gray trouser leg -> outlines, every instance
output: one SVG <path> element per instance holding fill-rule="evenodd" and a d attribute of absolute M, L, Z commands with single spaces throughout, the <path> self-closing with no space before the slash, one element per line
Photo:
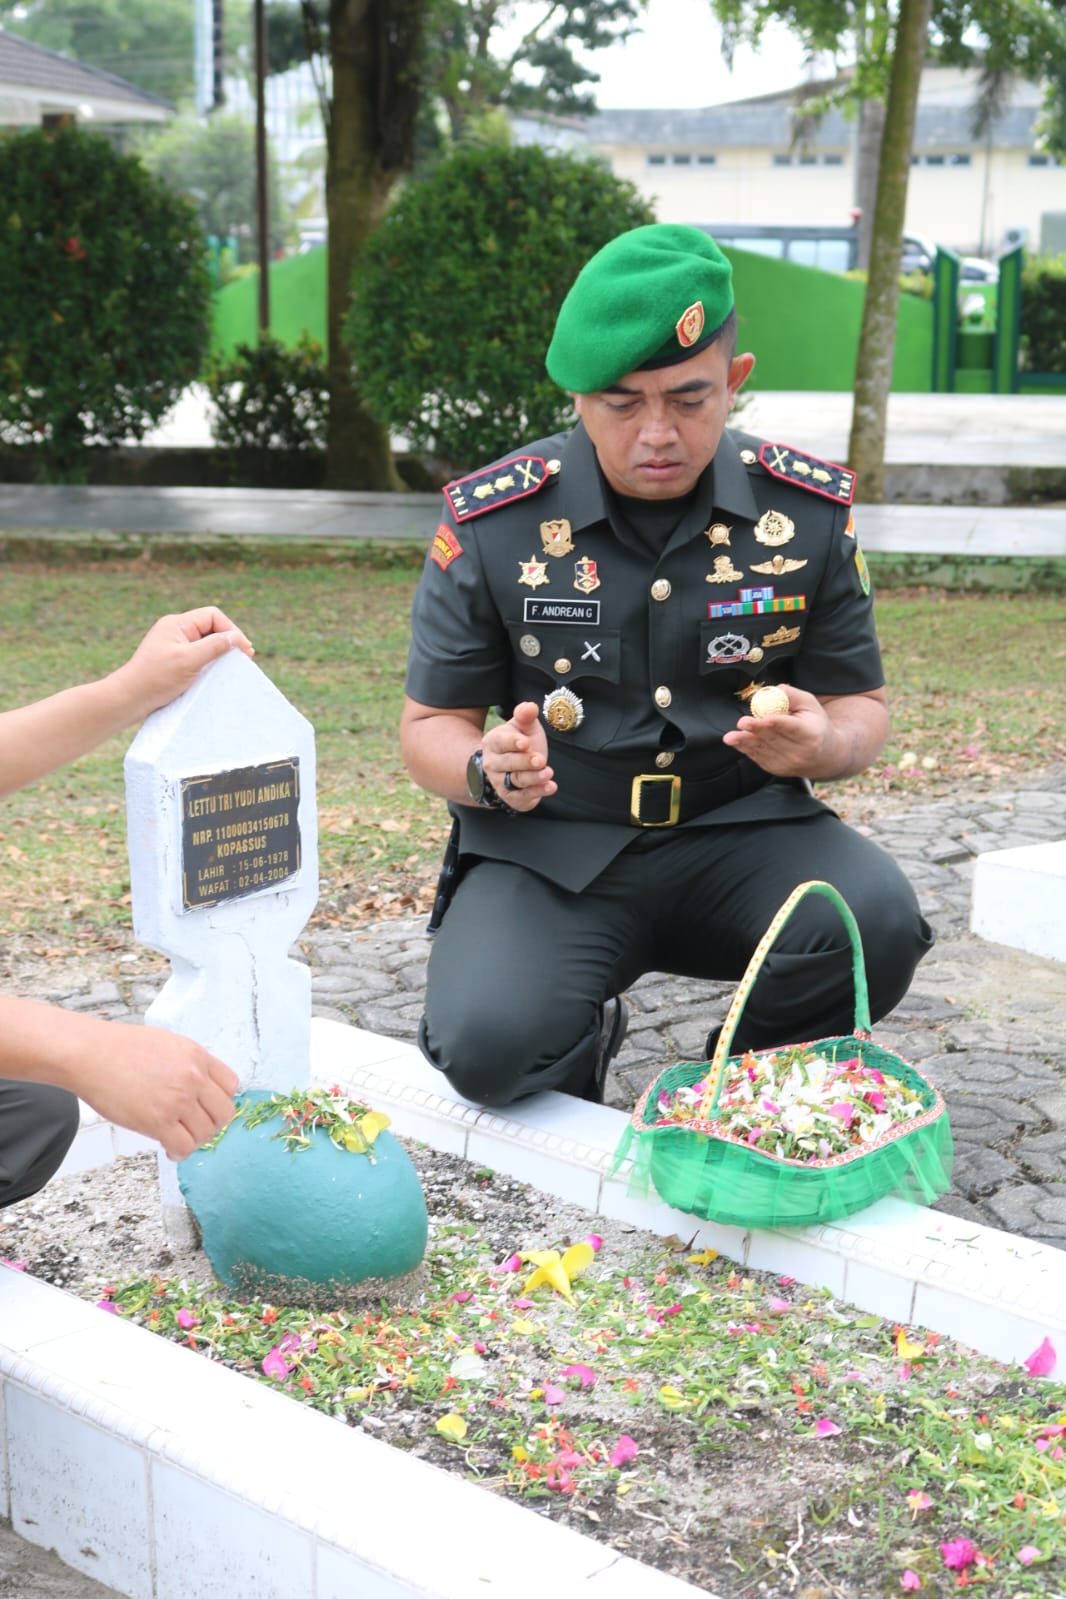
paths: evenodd
<path fill-rule="evenodd" d="M 12 1204 L 35 1193 L 47 1183 L 61 1164 L 76 1134 L 79 1120 L 79 1109 L 77 1097 L 63 1089 L 35 1082 L 0 1080 L 0 1207 Z"/>

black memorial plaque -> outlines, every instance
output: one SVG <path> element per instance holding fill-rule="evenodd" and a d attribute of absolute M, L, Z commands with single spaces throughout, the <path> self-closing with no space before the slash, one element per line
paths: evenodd
<path fill-rule="evenodd" d="M 300 867 L 300 836 L 297 818 L 299 795 L 299 758 L 293 758 L 181 780 L 182 880 L 183 908 L 187 910 L 207 905 L 214 905 L 277 887 L 295 875 Z"/>

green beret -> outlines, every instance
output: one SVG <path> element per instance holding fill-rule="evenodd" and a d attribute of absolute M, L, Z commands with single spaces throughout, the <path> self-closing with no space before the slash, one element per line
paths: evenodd
<path fill-rule="evenodd" d="M 651 224 L 627 232 L 610 241 L 583 267 L 562 304 L 546 359 L 547 372 L 558 385 L 575 393 L 592 393 L 612 385 L 630 371 L 682 362 L 711 343 L 733 308 L 732 265 L 706 231 L 680 224 Z"/>

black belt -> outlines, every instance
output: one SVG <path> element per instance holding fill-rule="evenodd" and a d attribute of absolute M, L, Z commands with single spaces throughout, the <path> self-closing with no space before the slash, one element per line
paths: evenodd
<path fill-rule="evenodd" d="M 622 761 L 604 762 L 559 751 L 555 745 L 548 759 L 560 788 L 551 800 L 543 802 L 546 813 L 571 819 L 626 823 L 638 827 L 669 827 L 707 813 L 760 788 L 770 781 L 770 775 L 745 758 L 738 757 L 712 774 L 703 776 L 664 772 L 631 772 Z"/>

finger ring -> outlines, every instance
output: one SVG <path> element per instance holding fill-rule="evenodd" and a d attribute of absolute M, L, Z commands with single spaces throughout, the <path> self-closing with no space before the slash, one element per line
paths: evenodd
<path fill-rule="evenodd" d="M 514 783 L 511 772 L 509 770 L 505 772 L 503 782 L 504 789 L 510 792 L 518 792 L 518 785 Z"/>

